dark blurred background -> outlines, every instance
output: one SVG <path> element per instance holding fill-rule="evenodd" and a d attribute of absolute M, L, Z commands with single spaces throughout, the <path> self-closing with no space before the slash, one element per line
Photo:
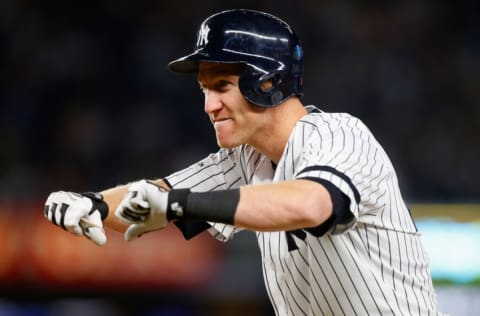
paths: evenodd
<path fill-rule="evenodd" d="M 311 0 L 289 1 L 226 1 L 214 0 L 192 1 L 53 1 L 1 0 L 0 6 L 0 200 L 9 203 L 19 200 L 42 200 L 53 190 L 99 190 L 135 179 L 162 177 L 217 150 L 213 131 L 203 110 L 203 100 L 194 76 L 173 74 L 165 68 L 168 62 L 191 51 L 198 26 L 204 18 L 218 11 L 233 8 L 259 9 L 276 15 L 288 22 L 300 37 L 305 51 L 304 103 L 316 105 L 326 111 L 351 113 L 363 119 L 384 146 L 398 172 L 406 202 L 478 202 L 480 195 L 478 177 L 480 173 L 480 6 L 478 1 L 415 0 L 403 1 L 319 1 Z M 253 292 L 264 300 L 261 275 L 244 268 L 245 273 L 260 278 L 252 287 L 261 287 Z M 237 262 L 227 253 L 236 247 L 249 254 L 251 250 L 238 241 L 227 252 L 226 261 Z M 245 267 L 259 264 L 257 258 L 245 261 Z M 254 238 L 242 236 L 254 247 Z"/>

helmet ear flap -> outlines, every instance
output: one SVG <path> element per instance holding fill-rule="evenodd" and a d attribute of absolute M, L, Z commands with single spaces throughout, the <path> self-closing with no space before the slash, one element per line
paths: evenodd
<path fill-rule="evenodd" d="M 282 102 L 288 95 L 284 93 L 283 88 L 284 85 L 283 78 L 281 71 L 278 71 L 267 74 L 260 73 L 252 67 L 247 66 L 246 68 L 239 78 L 239 88 L 243 95 L 249 102 L 262 107 L 272 107 Z"/>

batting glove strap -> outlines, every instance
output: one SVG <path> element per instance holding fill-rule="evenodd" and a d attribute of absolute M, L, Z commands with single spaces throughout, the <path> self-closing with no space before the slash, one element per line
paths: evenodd
<path fill-rule="evenodd" d="M 93 206 L 88 215 L 91 215 L 94 211 L 98 210 L 100 213 L 102 222 L 108 216 L 109 210 L 107 203 L 103 200 L 103 195 L 97 192 L 82 192 L 81 195 L 91 199 L 92 201 Z"/>

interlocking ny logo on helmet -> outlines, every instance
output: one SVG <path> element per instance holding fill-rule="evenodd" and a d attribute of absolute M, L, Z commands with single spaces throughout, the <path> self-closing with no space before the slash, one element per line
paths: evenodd
<path fill-rule="evenodd" d="M 210 30 L 209 26 L 205 24 L 202 24 L 200 29 L 198 33 L 197 43 L 196 46 L 199 47 L 203 46 L 207 44 L 208 44 L 208 34 Z"/>
<path fill-rule="evenodd" d="M 176 72 L 185 73 L 198 73 L 198 62 L 241 63 L 246 65 L 245 69 L 239 79 L 239 88 L 246 99 L 256 105 L 263 107 L 272 107 L 295 95 L 302 96 L 303 51 L 296 35 L 287 23 L 272 15 L 258 11 L 239 9 L 220 12 L 209 17 L 203 21 L 197 34 L 197 39 L 194 52 L 169 63 L 169 69 Z M 262 83 L 269 79 L 273 85 L 268 90 L 262 89 Z"/>

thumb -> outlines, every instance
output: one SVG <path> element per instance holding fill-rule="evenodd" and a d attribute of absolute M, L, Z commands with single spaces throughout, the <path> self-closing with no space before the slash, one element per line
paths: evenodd
<path fill-rule="evenodd" d="M 146 227 L 144 223 L 139 223 L 141 224 L 134 224 L 130 225 L 126 231 L 124 236 L 126 241 L 131 241 L 138 238 L 139 237 L 144 233 L 147 231 Z"/>
<path fill-rule="evenodd" d="M 86 237 L 96 244 L 100 246 L 104 245 L 107 240 L 102 221 L 100 212 L 95 210 L 91 215 L 87 216 L 85 222 L 83 219 L 81 222 L 82 228 Z"/>

